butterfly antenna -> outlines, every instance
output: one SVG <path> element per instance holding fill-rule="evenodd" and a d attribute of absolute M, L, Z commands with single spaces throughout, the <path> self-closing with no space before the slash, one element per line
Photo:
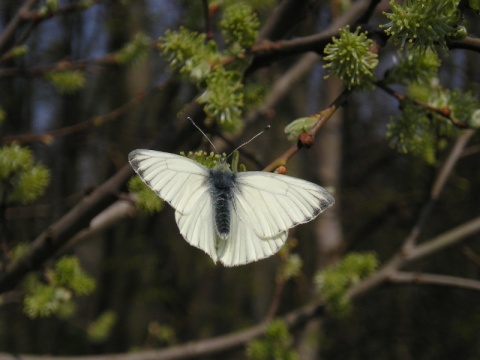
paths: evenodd
<path fill-rule="evenodd" d="M 263 130 L 251 138 L 251 139 L 240 145 L 231 152 L 226 158 L 227 159 L 236 151 L 245 145 L 246 145 L 252 141 L 256 138 L 261 135 L 266 131 L 270 129 L 271 126 L 269 125 L 267 125 Z"/>
<path fill-rule="evenodd" d="M 202 130 L 193 120 L 191 117 L 188 117 L 188 119 L 202 134 L 208 141 L 212 146 L 217 154 L 218 154 L 218 150 L 217 149 L 213 143 L 209 138 Z"/>

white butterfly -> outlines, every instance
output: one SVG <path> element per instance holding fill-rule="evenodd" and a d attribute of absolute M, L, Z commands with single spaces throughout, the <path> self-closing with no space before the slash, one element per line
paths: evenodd
<path fill-rule="evenodd" d="M 219 162 L 212 170 L 186 157 L 158 151 L 138 149 L 129 153 L 129 162 L 147 185 L 175 209 L 175 218 L 181 234 L 190 244 L 206 252 L 215 262 L 220 261 L 226 266 L 234 266 L 249 263 L 275 254 L 286 241 L 289 228 L 310 221 L 334 203 L 334 198 L 323 188 L 310 182 L 285 175 L 257 171 L 245 172 L 232 172 L 224 161 Z"/>

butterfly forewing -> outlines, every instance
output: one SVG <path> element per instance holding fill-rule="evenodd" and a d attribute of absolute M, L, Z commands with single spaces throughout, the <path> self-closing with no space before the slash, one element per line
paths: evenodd
<path fill-rule="evenodd" d="M 148 186 L 178 211 L 184 213 L 188 213 L 193 210 L 198 199 L 208 193 L 208 187 L 204 186 L 208 179 L 209 172 L 207 168 L 190 159 L 178 155 L 150 150 L 140 150 L 132 151 L 129 155 L 129 161 L 134 169 Z"/>
<path fill-rule="evenodd" d="M 243 223 L 251 224 L 257 236 L 265 238 L 272 237 L 297 225 L 311 220 L 334 203 L 334 198 L 323 188 L 307 181 L 283 175 L 261 172 L 243 172 L 237 174 L 234 201 L 235 199 L 235 209 L 242 209 L 239 213 Z"/>

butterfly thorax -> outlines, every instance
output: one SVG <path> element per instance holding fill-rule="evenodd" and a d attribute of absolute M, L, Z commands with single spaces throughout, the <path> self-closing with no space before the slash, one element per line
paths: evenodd
<path fill-rule="evenodd" d="M 232 198 L 235 179 L 235 173 L 230 170 L 226 164 L 221 163 L 212 170 L 210 170 L 210 191 L 213 202 L 214 220 L 217 233 L 222 239 L 227 239 L 230 234 L 230 215 Z"/>

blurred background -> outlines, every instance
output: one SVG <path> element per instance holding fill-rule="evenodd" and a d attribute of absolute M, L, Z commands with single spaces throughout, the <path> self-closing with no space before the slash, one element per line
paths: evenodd
<path fill-rule="evenodd" d="M 108 354 L 159 349 L 246 329 L 271 318 L 284 315 L 322 298 L 315 283 L 320 270 L 339 263 L 346 254 L 372 252 L 380 265 L 397 254 L 428 203 L 432 205 L 417 241 L 424 242 L 479 215 L 480 192 L 479 137 L 473 134 L 450 174 L 438 201 L 429 202 L 433 184 L 457 137 L 437 139 L 444 144 L 435 151 L 435 161 L 393 150 L 386 136 L 389 121 L 401 112 L 398 100 L 378 88 L 351 91 L 345 103 L 319 132 L 311 149 L 303 149 L 288 161 L 287 173 L 319 184 L 333 192 L 337 204 L 311 223 L 293 229 L 283 254 L 244 266 L 226 269 L 183 240 L 174 221 L 174 211 L 167 205 L 159 212 L 147 213 L 137 210 L 126 182 L 134 175 L 127 163 L 127 153 L 139 147 L 171 152 L 211 150 L 199 132 L 185 120 L 188 115 L 204 128 L 219 148 L 227 153 L 269 124 L 273 128 L 241 150 L 239 159 L 250 170 L 260 170 L 292 146 L 283 130 L 292 121 L 326 109 L 345 89 L 340 81 L 326 74 L 321 57 L 308 49 L 267 59 L 259 52 L 242 65 L 246 81 L 261 85 L 256 103 L 242 112 L 241 120 L 231 127 L 215 126 L 195 100 L 202 92 L 202 86 L 174 73 L 159 47 L 166 30 L 183 27 L 203 33 L 210 18 L 213 38 L 225 49 L 217 24 L 221 18 L 223 2 L 158 0 L 116 1 L 0 1 L 0 138 L 4 147 L 14 144 L 30 149 L 35 162 L 48 169 L 49 178 L 43 194 L 31 202 L 7 200 L 7 183 L 2 190 L 2 273 L 7 272 L 11 263 L 29 251 L 32 242 L 94 192 L 111 186 L 111 194 L 76 224 L 61 248 L 44 257 L 29 273 L 4 288 L 0 308 L 0 353 L 66 355 Z M 348 315 L 340 317 L 328 310 L 291 329 L 279 342 L 287 349 L 280 355 L 268 354 L 263 358 L 341 359 L 477 359 L 480 351 L 480 292 L 458 286 L 438 286 L 420 282 L 387 282 L 356 297 Z M 271 40 L 294 39 L 323 32 L 338 21 L 353 24 L 365 13 L 371 26 L 389 22 L 381 12 L 389 10 L 387 1 L 301 1 L 293 5 L 287 1 L 249 1 L 259 20 L 260 37 Z M 476 234 L 405 267 L 407 271 L 435 273 L 480 281 L 480 238 Z M 480 73 L 478 48 L 449 50 L 440 54 L 441 64 L 437 80 L 446 88 L 470 90 L 478 101 Z M 382 78 L 396 60 L 399 49 L 388 42 L 378 53 L 377 78 Z M 120 215 L 97 231 L 88 232 L 89 221 L 109 207 Z M 261 358 L 242 345 L 205 358 Z M 61 285 L 61 265 L 78 275 L 81 286 Z M 467 13 L 469 34 L 478 35 L 480 29 L 473 13 Z M 275 17 L 288 2 L 292 7 L 290 16 L 275 24 Z M 54 78 L 66 69 L 68 80 Z M 366 13 L 369 4 L 377 5 L 372 13 Z M 12 48 L 25 53 L 11 55 Z"/>

